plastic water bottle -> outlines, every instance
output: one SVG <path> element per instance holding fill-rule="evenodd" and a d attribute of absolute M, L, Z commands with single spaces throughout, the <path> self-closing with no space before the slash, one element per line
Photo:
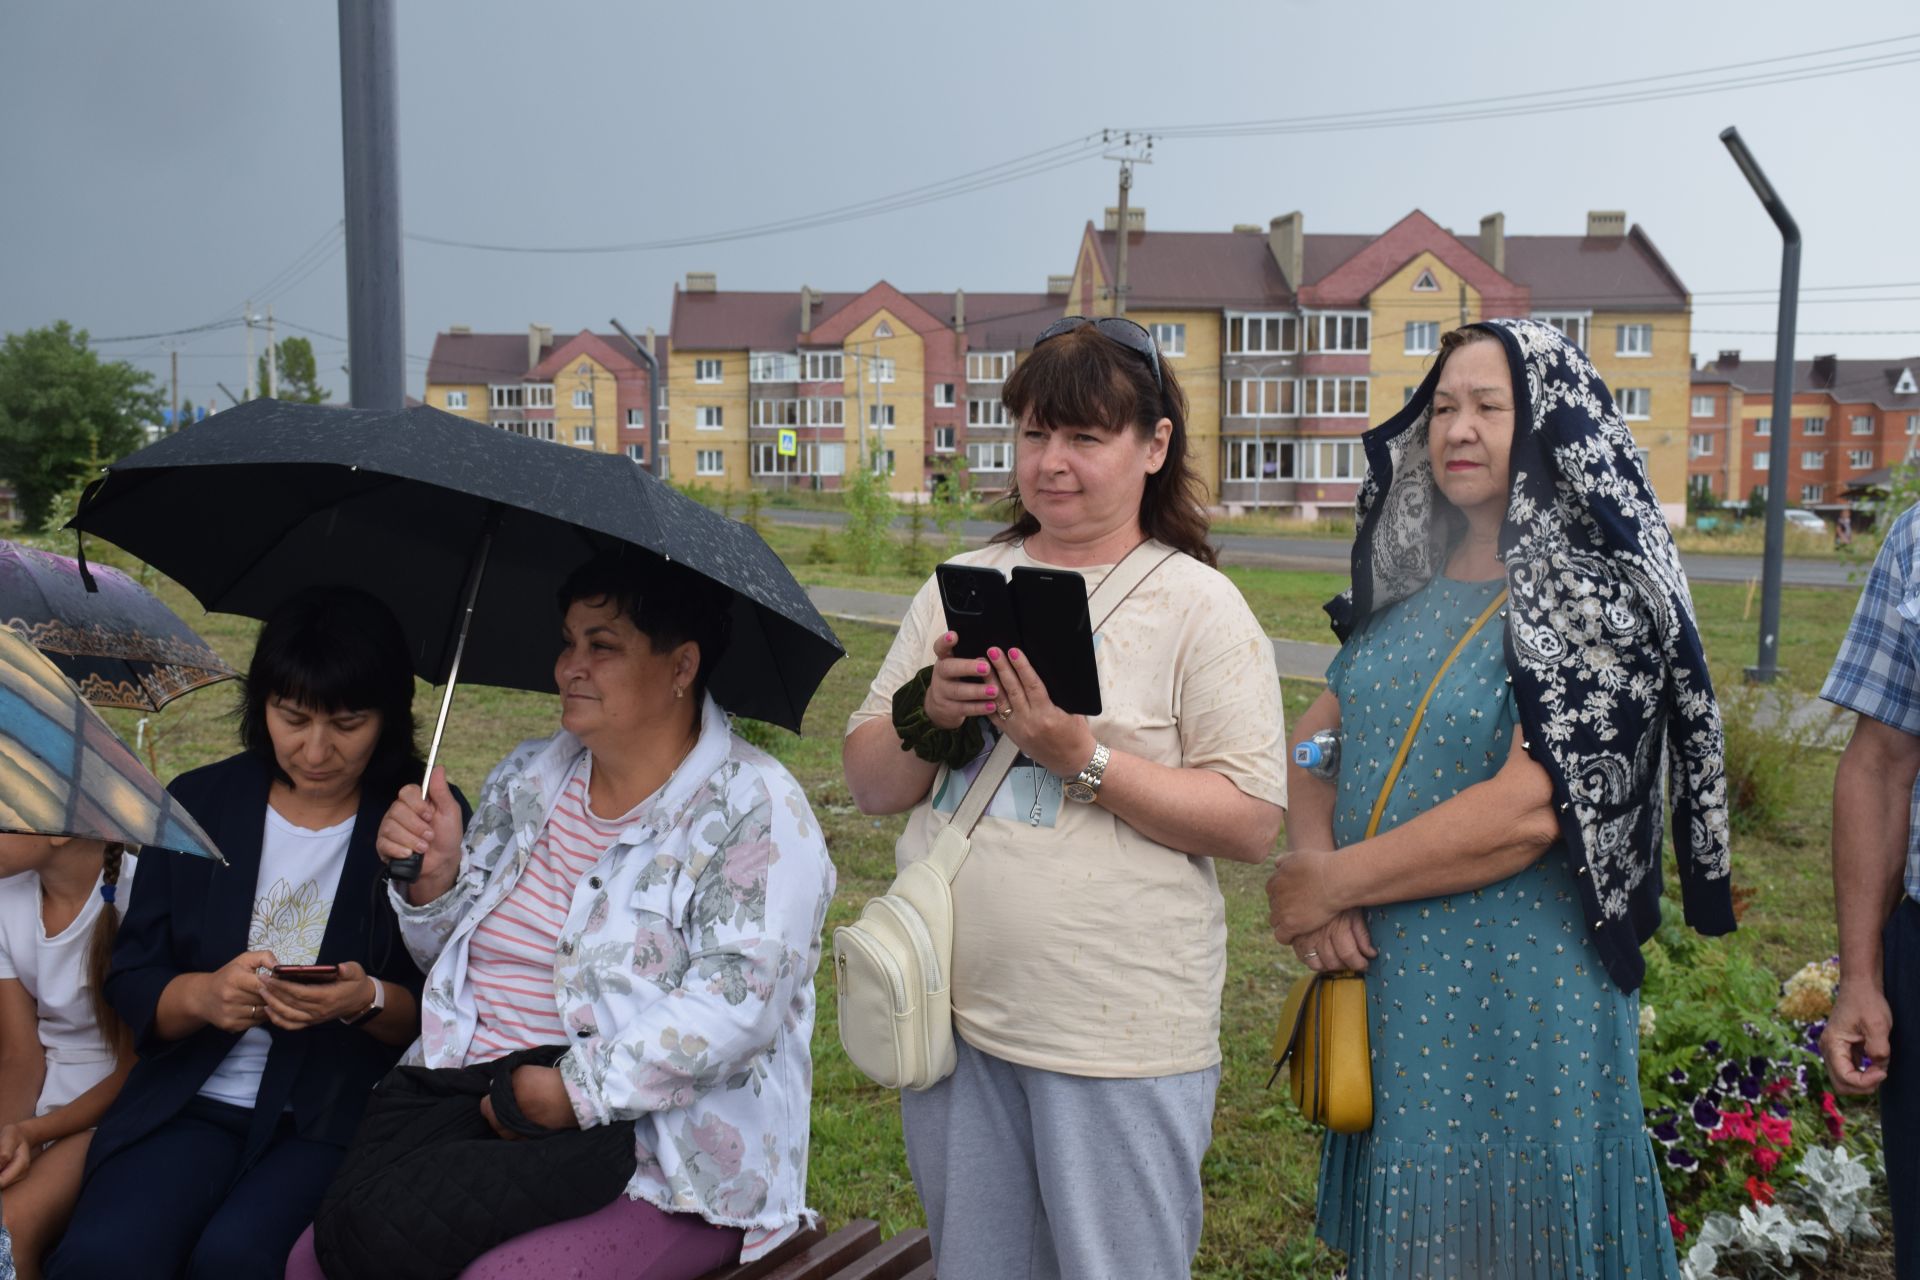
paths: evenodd
<path fill-rule="evenodd" d="M 1337 772 L 1339 755 L 1339 736 L 1331 730 L 1321 730 L 1293 748 L 1293 762 L 1317 777 L 1331 780 Z"/>

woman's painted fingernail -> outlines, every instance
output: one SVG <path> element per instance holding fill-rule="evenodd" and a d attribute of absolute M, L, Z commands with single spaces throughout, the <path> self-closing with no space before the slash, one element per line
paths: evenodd
<path fill-rule="evenodd" d="M 983 675 L 988 674 L 990 669 L 988 662 L 980 662 L 977 666 L 977 673 Z"/>
<path fill-rule="evenodd" d="M 990 698 L 997 696 L 997 687 L 993 686 L 987 686 L 984 694 Z"/>
<path fill-rule="evenodd" d="M 996 707 L 995 703 L 990 701 L 985 708 L 988 713 L 995 713 Z"/>
<path fill-rule="evenodd" d="M 999 661 L 1003 655 L 1001 650 L 997 647 L 990 647 L 987 652 L 988 657 L 994 661 Z"/>
<path fill-rule="evenodd" d="M 1023 660 L 1022 653 L 1016 649 L 1010 652 L 1011 659 L 1017 662 Z"/>

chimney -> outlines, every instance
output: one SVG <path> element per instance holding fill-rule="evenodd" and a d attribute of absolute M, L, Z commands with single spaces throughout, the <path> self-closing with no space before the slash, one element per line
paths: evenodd
<path fill-rule="evenodd" d="M 552 344 L 553 331 L 551 325 L 530 324 L 528 332 L 528 357 L 527 366 L 529 370 L 539 364 L 541 351 Z"/>
<path fill-rule="evenodd" d="M 1586 235 L 1590 238 L 1614 238 L 1623 237 L 1627 230 L 1627 213 L 1622 210 L 1595 210 L 1588 213 Z"/>
<path fill-rule="evenodd" d="M 1238 223 L 1233 226 L 1232 230 L 1234 234 L 1258 234 L 1262 231 L 1258 224 L 1240 224 Z"/>
<path fill-rule="evenodd" d="M 1714 366 L 1721 371 L 1729 371 L 1739 367 L 1741 360 L 1741 353 L 1739 349 L 1724 349 L 1719 352 Z"/>
<path fill-rule="evenodd" d="M 686 276 L 686 291 L 690 293 L 713 293 L 717 291 L 717 280 L 714 272 L 695 272 L 689 271 Z"/>
<path fill-rule="evenodd" d="M 955 332 L 964 334 L 966 330 L 966 314 L 964 289 L 954 291 L 953 308 L 953 327 Z"/>
<path fill-rule="evenodd" d="M 1479 254 L 1497 272 L 1505 273 L 1505 262 L 1504 213 L 1496 212 L 1483 217 L 1480 222 Z"/>
<path fill-rule="evenodd" d="M 1303 284 L 1304 237 L 1302 212 L 1296 211 L 1271 220 L 1268 235 L 1269 248 L 1290 289 L 1298 291 Z"/>
<path fill-rule="evenodd" d="M 471 326 L 466 324 L 456 324 L 449 326 L 448 332 L 452 335 L 469 335 L 473 332 Z"/>
<path fill-rule="evenodd" d="M 1133 232 L 1145 232 L 1145 225 L 1146 213 L 1144 206 L 1130 206 L 1128 212 L 1128 231 Z M 1105 210 L 1105 230 L 1114 231 L 1118 228 L 1119 212 L 1117 206 L 1108 206 Z"/>
<path fill-rule="evenodd" d="M 813 311 L 815 296 L 810 286 L 803 285 L 800 291 L 800 317 L 799 330 L 803 335 L 809 333 L 812 327 Z"/>
<path fill-rule="evenodd" d="M 1812 362 L 1812 385 L 1830 388 L 1834 385 L 1837 375 L 1837 355 L 1817 355 Z"/>
<path fill-rule="evenodd" d="M 1070 274 L 1063 275 L 1051 274 L 1047 277 L 1047 295 L 1052 296 L 1065 296 L 1070 294 L 1074 276 Z"/>

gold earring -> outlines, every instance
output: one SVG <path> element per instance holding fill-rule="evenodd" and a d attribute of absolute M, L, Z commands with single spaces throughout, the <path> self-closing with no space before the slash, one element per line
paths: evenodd
<path fill-rule="evenodd" d="M 675 686 L 674 693 L 676 700 L 683 699 L 685 695 L 685 688 L 682 686 Z"/>

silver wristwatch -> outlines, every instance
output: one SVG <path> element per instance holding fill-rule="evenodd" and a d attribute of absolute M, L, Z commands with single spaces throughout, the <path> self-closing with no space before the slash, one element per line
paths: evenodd
<path fill-rule="evenodd" d="M 1105 745 L 1096 744 L 1092 759 L 1079 773 L 1064 784 L 1064 791 L 1066 798 L 1077 803 L 1092 804 L 1097 798 L 1110 756 L 1109 750 Z"/>

